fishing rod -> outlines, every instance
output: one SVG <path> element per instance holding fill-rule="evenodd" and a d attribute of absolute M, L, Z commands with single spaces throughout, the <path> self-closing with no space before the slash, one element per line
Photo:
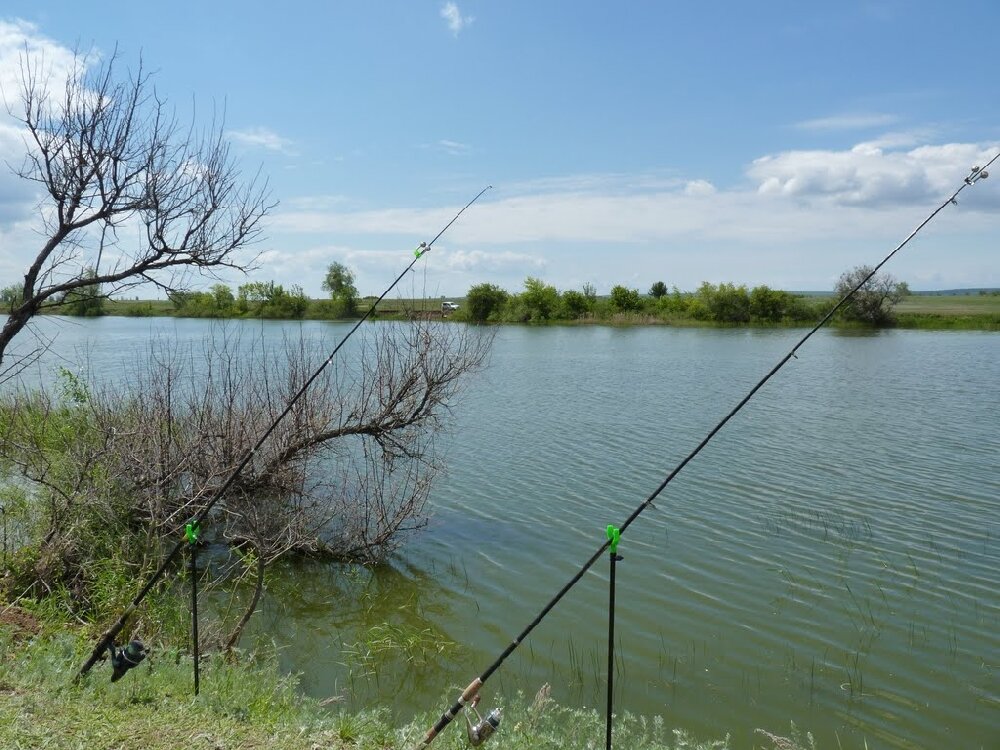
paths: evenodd
<path fill-rule="evenodd" d="M 750 390 L 708 433 L 686 457 L 682 459 L 666 477 L 632 513 L 614 534 L 608 532 L 608 538 L 542 609 L 534 619 L 514 639 L 484 672 L 473 680 L 463 691 L 456 701 L 427 732 L 415 750 L 426 748 L 441 731 L 468 705 L 474 706 L 479 700 L 479 690 L 483 685 L 544 618 L 577 583 L 612 544 L 616 544 L 619 537 L 663 491 L 684 467 L 698 455 L 718 433 L 791 358 L 796 357 L 797 351 L 822 327 L 891 259 L 946 207 L 957 203 L 957 197 L 963 190 L 988 177 L 987 169 L 1000 158 L 998 152 L 984 167 L 975 166 L 954 193 L 935 209 L 901 242 L 858 283 L 838 301 L 836 305 L 810 330 L 802 337 L 784 357 L 753 386 Z M 470 722 L 470 741 L 473 736 Z"/>
<path fill-rule="evenodd" d="M 493 185 L 488 185 L 461 209 L 455 215 L 437 234 L 430 242 L 423 242 L 414 250 L 414 258 L 377 299 L 334 348 L 328 357 L 306 381 L 290 400 L 285 408 L 265 431 L 189 525 L 198 529 L 213 507 L 225 494 L 267 439 L 300 398 L 331 362 L 346 342 L 374 312 L 377 306 L 426 253 L 430 251 L 433 245 L 458 219 L 472 205 Z M 114 640 L 126 624 L 128 619 L 164 574 L 188 541 L 182 536 L 112 627 L 101 637 L 90 656 L 76 676 L 77 680 L 85 675 L 106 651 L 110 650 L 113 656 L 119 653 L 114 647 Z M 139 651 L 143 649 L 141 642 L 133 641 L 130 645 L 136 644 Z"/>

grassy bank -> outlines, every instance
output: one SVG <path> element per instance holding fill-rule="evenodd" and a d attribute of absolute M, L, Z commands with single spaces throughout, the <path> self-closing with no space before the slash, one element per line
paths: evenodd
<path fill-rule="evenodd" d="M 977 330 L 1000 331 L 1000 294 L 984 294 L 982 295 L 912 295 L 903 299 L 895 308 L 897 327 L 911 329 L 938 330 Z"/>
<path fill-rule="evenodd" d="M 216 310 L 201 310 L 192 307 L 179 310 L 171 300 L 131 300 L 111 299 L 104 302 L 103 314 L 111 316 L 138 317 L 190 317 L 259 319 L 260 315 L 256 313 L 239 314 L 235 308 L 224 312 Z M 441 317 L 441 299 L 391 299 L 387 298 L 377 305 L 377 317 L 406 319 L 414 314 L 422 316 L 433 315 Z M 288 319 L 326 320 L 355 319 L 355 317 L 341 318 L 327 299 L 309 299 L 300 315 Z M 365 298 L 357 302 L 357 315 L 365 313 L 375 300 Z"/>
<path fill-rule="evenodd" d="M 892 327 L 904 329 L 1000 331 L 1000 294 L 947 295 L 913 294 L 903 299 L 895 308 L 896 321 Z M 733 325 L 700 319 L 677 307 L 648 305 L 646 309 L 628 312 L 615 311 L 604 298 L 598 298 L 592 311 L 575 318 L 554 315 L 546 322 L 558 324 L 611 325 L 615 326 L 664 325 L 683 327 L 696 327 Z M 376 317 L 383 319 L 406 319 L 414 316 L 469 321 L 465 298 L 457 297 L 450 299 L 461 306 L 457 312 L 441 314 L 441 299 L 385 299 L 377 306 Z M 106 315 L 138 317 L 190 317 L 187 313 L 180 311 L 168 300 L 108 300 L 103 310 Z M 802 298 L 807 310 L 796 317 L 775 321 L 736 324 L 751 327 L 799 327 L 811 324 L 820 318 L 830 303 L 830 296 L 807 296 Z M 310 300 L 300 319 L 319 320 L 337 320 L 326 300 Z M 358 310 L 363 313 L 372 300 L 359 300 Z M 834 320 L 832 326 L 845 325 Z M 514 321 L 497 320 L 502 323 Z"/>
<path fill-rule="evenodd" d="M 175 649 L 155 649 L 149 658 L 115 684 L 109 681 L 110 666 L 99 663 L 85 679 L 75 684 L 72 678 L 93 645 L 78 629 L 41 623 L 29 612 L 4 605 L 0 610 L 0 745 L 4 750 L 102 748 L 118 750 L 175 750 L 191 748 L 209 750 L 409 750 L 459 692 L 457 686 L 429 701 L 428 711 L 404 726 L 395 722 L 388 712 L 377 707 L 362 713 L 339 712 L 301 695 L 293 677 L 280 677 L 273 654 L 231 662 L 212 654 L 202 664 L 201 695 L 193 697 L 191 657 Z M 499 739 L 491 739 L 489 746 L 511 750 L 556 750 L 604 747 L 604 718 L 597 711 L 572 709 L 557 705 L 543 689 L 533 699 L 519 698 L 505 706 Z M 615 718 L 615 745 L 635 750 L 726 750 L 729 739 L 701 741 L 665 726 L 663 720 L 625 715 Z M 761 733 L 757 736 L 759 750 L 813 748 L 809 738 L 791 730 L 796 739 Z M 453 750 L 467 747 L 464 717 L 460 717 L 435 742 L 434 747 Z"/>

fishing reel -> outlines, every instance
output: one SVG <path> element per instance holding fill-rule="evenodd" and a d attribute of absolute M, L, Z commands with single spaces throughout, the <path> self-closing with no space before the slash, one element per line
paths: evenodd
<path fill-rule="evenodd" d="M 480 699 L 478 692 L 469 705 L 469 709 L 475 713 L 477 720 L 475 725 L 466 713 L 467 727 L 467 734 L 469 742 L 473 747 L 477 747 L 484 743 L 498 729 L 502 716 L 502 709 L 498 707 L 490 711 L 484 719 L 479 713 L 476 707 Z"/>
<path fill-rule="evenodd" d="M 111 682 L 115 682 L 122 678 L 129 670 L 137 666 L 145 659 L 147 652 L 141 641 L 132 639 L 125 648 L 117 648 L 113 642 L 108 646 L 111 664 L 113 669 Z"/>

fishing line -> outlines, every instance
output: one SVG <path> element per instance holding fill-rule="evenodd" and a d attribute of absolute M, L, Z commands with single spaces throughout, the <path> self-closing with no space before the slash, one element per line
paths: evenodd
<path fill-rule="evenodd" d="M 290 400 L 285 408 L 265 431 L 203 508 L 190 523 L 196 528 L 201 525 L 215 504 L 222 498 L 267 439 L 300 398 L 331 362 L 346 342 L 374 312 L 377 306 L 396 286 L 399 282 L 430 249 L 433 245 L 458 219 L 474 203 L 493 186 L 487 185 L 455 215 L 437 234 L 430 242 L 421 244 L 414 252 L 414 258 L 368 309 L 334 348 L 328 357 L 306 381 Z M 106 651 L 113 646 L 114 639 L 123 628 L 130 616 L 164 574 L 188 541 L 181 537 L 158 568 L 115 623 L 99 640 L 92 653 L 74 679 L 79 679 L 87 673 Z"/>
<path fill-rule="evenodd" d="M 957 203 L 957 197 L 963 190 L 988 177 L 987 169 L 1000 158 L 1000 152 L 982 167 L 973 167 L 970 174 L 952 195 L 933 211 L 901 242 L 887 255 L 810 330 L 805 334 L 783 358 L 754 385 L 748 393 L 716 424 L 699 444 L 683 459 L 633 512 L 618 529 L 623 534 L 645 509 L 649 507 L 684 467 L 700 453 L 716 435 L 791 358 L 796 357 L 796 352 L 846 304 L 872 277 L 946 207 Z M 415 750 L 421 750 L 429 745 L 433 740 L 471 700 L 478 699 L 479 689 L 544 618 L 575 585 L 611 545 L 611 535 L 542 609 L 536 617 L 515 638 L 486 670 L 468 685 L 457 700 L 428 731 Z"/>

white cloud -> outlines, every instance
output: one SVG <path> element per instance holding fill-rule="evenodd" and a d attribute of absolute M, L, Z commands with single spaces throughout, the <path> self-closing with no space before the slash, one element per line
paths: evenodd
<path fill-rule="evenodd" d="M 887 205 L 900 205 L 943 197 L 956 184 L 956 175 L 976 164 L 982 164 L 997 152 L 997 145 L 985 147 L 975 144 L 948 144 L 936 146 L 923 146 L 907 151 L 887 151 L 873 143 L 862 143 L 847 151 L 792 151 L 764 157 L 754 161 L 748 172 L 762 195 L 776 195 L 848 206 L 871 207 Z"/>
<path fill-rule="evenodd" d="M 735 240 L 756 237 L 787 241 L 809 237 L 817 232 L 856 234 L 871 230 L 897 209 L 912 216 L 913 206 L 929 206 L 955 189 L 973 164 L 983 164 L 1000 146 L 985 148 L 974 143 L 925 146 L 904 152 L 889 152 L 863 143 L 847 151 L 789 151 L 756 159 L 746 171 L 751 183 L 747 188 L 719 190 L 706 180 L 676 181 L 670 186 L 622 190 L 616 178 L 605 183 L 593 176 L 564 179 L 570 190 L 532 190 L 520 184 L 514 192 L 501 185 L 450 231 L 462 243 L 595 242 L 658 242 L 697 237 Z M 274 228 L 291 233 L 426 237 L 448 222 L 460 205 L 425 209 L 408 208 L 356 211 L 281 209 L 273 218 Z M 961 201 L 962 210 L 995 209 L 1000 180 L 988 180 Z"/>
<path fill-rule="evenodd" d="M 876 128 L 891 125 L 898 121 L 898 117 L 894 115 L 885 113 L 854 113 L 836 115 L 802 121 L 795 123 L 795 128 L 812 131 L 829 131 L 854 130 Z"/>
<path fill-rule="evenodd" d="M 466 272 L 493 272 L 510 269 L 540 269 L 546 266 L 545 259 L 537 255 L 507 251 L 492 252 L 480 250 L 449 250 L 437 251 L 440 263 L 451 270 Z"/>
<path fill-rule="evenodd" d="M 706 196 L 715 194 L 717 191 L 714 185 L 711 182 L 701 179 L 686 182 L 683 190 L 684 194 L 690 196 Z"/>
<path fill-rule="evenodd" d="M 75 57 L 73 51 L 40 34 L 36 26 L 27 22 L 16 19 L 12 21 L 0 21 L 0 98 L 4 107 L 4 115 L 7 106 L 18 107 L 20 90 L 21 65 L 26 53 L 33 62 L 38 65 L 38 71 L 42 76 L 57 80 L 64 78 L 74 65 Z M 91 60 L 95 59 L 96 55 L 91 54 Z"/>
<path fill-rule="evenodd" d="M 69 49 L 40 34 L 34 25 L 21 20 L 7 21 L 0 20 L 0 233 L 4 234 L 4 247 L 16 246 L 12 238 L 21 238 L 23 243 L 32 237 L 27 229 L 36 216 L 35 210 L 40 194 L 36 184 L 16 176 L 12 170 L 20 169 L 28 152 L 26 132 L 15 118 L 21 106 L 21 75 L 26 53 L 40 79 L 49 81 L 54 91 L 59 89 L 58 81 L 65 79 L 76 63 L 74 53 Z M 26 264 L 26 259 L 19 258 L 18 273 L 24 273 L 21 264 Z M 97 55 L 91 55 L 91 60 L 97 59 Z M 13 113 L 14 117 L 8 115 L 8 109 Z"/>
<path fill-rule="evenodd" d="M 291 148 L 293 142 L 264 127 L 254 127 L 241 130 L 229 130 L 226 134 L 230 139 L 242 145 L 252 148 L 261 148 L 282 153 L 288 155 L 296 155 Z"/>
<path fill-rule="evenodd" d="M 451 155 L 467 155 L 471 150 L 471 146 L 458 142 L 445 139 L 437 141 L 437 147 Z"/>
<path fill-rule="evenodd" d="M 447 2 L 441 7 L 440 16 L 445 20 L 450 31 L 456 36 L 467 26 L 474 22 L 474 17 L 462 15 L 456 3 L 452 2 Z"/>
<path fill-rule="evenodd" d="M 427 261 L 442 288 L 453 294 L 485 280 L 516 289 L 527 275 L 539 275 L 560 288 L 578 288 L 581 282 L 639 284 L 647 273 L 691 289 L 702 280 L 762 283 L 789 289 L 830 289 L 840 272 L 853 265 L 875 261 L 957 188 L 973 164 L 983 164 L 1000 145 L 945 144 L 895 151 L 864 143 L 843 151 L 787 151 L 763 157 L 750 164 L 739 187 L 720 188 L 703 179 L 682 180 L 644 175 L 584 175 L 500 185 L 461 218 Z M 894 266 L 899 277 L 913 280 L 914 287 L 1000 285 L 1000 266 L 985 260 L 983 245 L 994 247 L 1000 231 L 1000 179 L 991 178 L 962 193 L 958 207 L 949 207 Z M 359 265 L 370 288 L 406 262 L 407 248 L 432 235 L 452 218 L 463 201 L 456 199 L 455 205 L 356 211 L 334 205 L 327 210 L 283 209 L 274 217 L 275 229 L 288 237 L 318 235 L 348 238 L 355 247 L 347 261 Z"/>

